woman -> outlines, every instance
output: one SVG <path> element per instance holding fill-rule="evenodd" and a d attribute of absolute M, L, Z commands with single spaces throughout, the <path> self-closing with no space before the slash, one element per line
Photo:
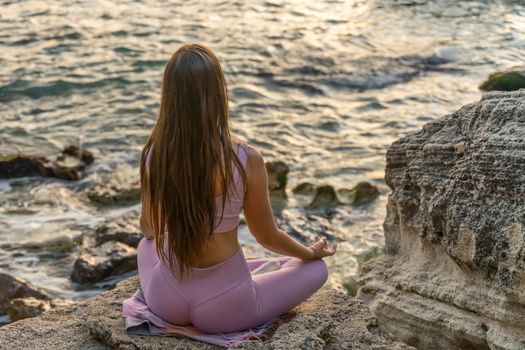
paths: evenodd
<path fill-rule="evenodd" d="M 173 324 L 182 325 L 192 324 L 206 333 L 222 333 L 238 331 L 260 325 L 290 310 L 316 292 L 327 281 L 328 269 L 322 258 L 336 253 L 336 243 L 329 247 L 325 238 L 318 238 L 307 248 L 279 229 L 274 222 L 268 194 L 265 163 L 259 151 L 246 143 L 230 136 L 227 88 L 219 61 L 211 50 L 201 45 L 192 44 L 180 47 L 170 59 L 164 73 L 159 117 L 149 139 L 142 152 L 140 170 L 142 193 L 141 229 L 145 236 L 138 246 L 138 267 L 142 291 L 149 308 L 160 317 Z M 249 230 L 263 247 L 287 256 L 271 259 L 245 259 L 237 237 L 240 210 L 243 210 Z M 279 263 L 279 270 L 252 275 L 251 271 L 270 261 Z"/>

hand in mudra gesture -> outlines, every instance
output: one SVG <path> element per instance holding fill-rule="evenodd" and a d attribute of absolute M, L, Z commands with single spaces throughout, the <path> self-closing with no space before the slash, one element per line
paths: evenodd
<path fill-rule="evenodd" d="M 334 255 L 336 252 L 337 247 L 337 243 L 333 243 L 329 248 L 328 243 L 326 237 L 322 236 L 316 236 L 314 240 L 314 243 L 310 244 L 309 248 L 314 251 L 313 256 L 309 261 L 312 260 L 325 257 Z"/>

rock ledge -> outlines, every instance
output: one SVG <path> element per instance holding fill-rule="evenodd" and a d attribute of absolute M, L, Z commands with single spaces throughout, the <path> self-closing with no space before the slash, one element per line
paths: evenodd
<path fill-rule="evenodd" d="M 0 328 L 0 349 L 48 349 L 52 350 L 65 349 L 85 349 L 90 350 L 119 349 L 221 349 L 220 347 L 176 337 L 152 337 L 130 336 L 124 330 L 124 324 L 121 314 L 122 301 L 132 295 L 139 285 L 138 277 L 134 276 L 119 283 L 115 289 L 69 307 L 53 309 L 33 318 L 15 322 Z M 395 338 L 378 326 L 376 319 L 362 302 L 334 289 L 322 289 L 304 303 L 285 315 L 288 320 L 277 329 L 271 338 L 265 341 L 250 341 L 235 347 L 239 349 L 360 349 L 390 350 L 415 349 L 399 342 Z"/>
<path fill-rule="evenodd" d="M 407 344 L 426 350 L 479 349 L 525 350 L 525 90 L 510 93 L 487 93 L 476 103 L 466 105 L 456 112 L 427 124 L 419 132 L 413 133 L 393 143 L 387 153 L 386 182 L 392 190 L 387 202 L 387 214 L 384 224 L 386 255 L 369 261 L 362 266 L 357 297 L 366 301 L 378 318 L 379 323 Z"/>

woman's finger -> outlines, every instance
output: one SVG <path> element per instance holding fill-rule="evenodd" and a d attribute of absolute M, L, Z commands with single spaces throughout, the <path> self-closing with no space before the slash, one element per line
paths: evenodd
<path fill-rule="evenodd" d="M 323 250 L 326 254 L 331 255 L 335 254 L 337 246 L 337 245 L 338 244 L 334 243 L 330 246 L 332 247 L 327 247 L 323 249 Z"/>

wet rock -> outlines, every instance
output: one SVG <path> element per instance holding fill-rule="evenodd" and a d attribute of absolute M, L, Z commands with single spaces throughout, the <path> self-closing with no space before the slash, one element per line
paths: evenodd
<path fill-rule="evenodd" d="M 4 179 L 17 177 L 32 176 L 55 177 L 60 179 L 71 180 L 78 180 L 80 177 L 76 168 L 66 168 L 55 165 L 44 157 L 22 156 L 13 156 L 11 157 L 3 157 L 0 161 L 0 179 Z"/>
<path fill-rule="evenodd" d="M 266 163 L 266 167 L 268 175 L 268 186 L 270 192 L 282 192 L 284 195 L 287 181 L 287 175 L 289 171 L 289 167 L 285 163 L 281 161 L 271 161 Z"/>
<path fill-rule="evenodd" d="M 39 242 L 31 242 L 23 243 L 19 248 L 32 251 L 40 250 L 46 251 L 57 254 L 63 254 L 72 252 L 75 247 L 79 244 L 78 238 L 74 238 L 69 236 L 62 235 L 45 241 Z"/>
<path fill-rule="evenodd" d="M 73 145 L 69 145 L 63 150 L 63 154 L 69 155 L 77 158 L 81 160 L 87 165 L 91 164 L 94 162 L 95 158 L 92 152 L 89 151 L 78 147 Z"/>
<path fill-rule="evenodd" d="M 273 212 L 276 216 L 280 216 L 287 204 L 286 186 L 287 180 L 287 175 L 289 171 L 289 167 L 285 163 L 281 161 L 272 161 L 270 162 L 266 162 L 266 166 L 268 177 L 268 184 L 269 194 Z"/>
<path fill-rule="evenodd" d="M 0 179 L 14 178 L 19 177 L 32 176 L 53 177 L 66 180 L 76 180 L 80 179 L 82 170 L 84 170 L 85 166 L 92 163 L 94 159 L 93 155 L 89 151 L 77 149 L 80 154 L 80 158 L 70 156 L 73 146 L 69 146 L 53 161 L 43 157 L 27 155 L 8 155 L 0 156 Z"/>
<path fill-rule="evenodd" d="M 50 300 L 51 298 L 49 294 L 44 290 L 35 286 L 28 282 L 16 277 L 10 275 L 6 273 L 0 273 L 0 316 L 6 313 L 9 307 L 9 303 L 14 299 L 21 298 L 26 298 L 30 297 L 41 300 Z"/>
<path fill-rule="evenodd" d="M 468 104 L 457 111 L 427 124 L 418 132 L 413 133 L 393 143 L 387 152 L 386 183 L 393 190 L 388 198 L 386 218 L 384 222 L 385 240 L 385 254 L 365 262 L 361 267 L 357 297 L 365 301 L 378 317 L 379 323 L 407 343 L 421 349 L 525 349 L 525 174 L 525 89 L 515 92 L 495 92 L 484 94 L 478 103 Z"/>
<path fill-rule="evenodd" d="M 219 349 L 219 347 L 181 337 L 151 337 L 129 336 L 124 329 L 124 321 L 121 315 L 123 300 L 130 297 L 140 285 L 136 276 L 119 283 L 115 289 L 86 300 L 73 307 L 51 310 L 37 317 L 0 327 L 0 344 L 9 344 L 10 350 L 29 349 L 53 350 L 58 349 L 84 349 L 101 350 L 110 348 L 115 349 L 166 349 L 170 348 L 185 349 Z M 362 302 L 332 288 L 319 291 L 306 301 L 283 316 L 276 325 L 275 330 L 267 335 L 265 340 L 252 340 L 239 345 L 235 349 L 253 350 L 266 349 L 298 349 L 311 350 L 324 348 L 328 349 L 379 350 L 416 350 L 398 341 L 380 326 L 374 316 Z"/>
<path fill-rule="evenodd" d="M 310 204 L 305 208 L 314 210 L 318 209 L 322 209 L 332 207 L 341 204 L 340 200 L 338 198 L 334 188 L 328 185 L 324 185 L 326 186 L 321 186 L 317 187 L 314 198 Z"/>
<path fill-rule="evenodd" d="M 502 72 L 497 72 L 490 75 L 486 81 L 482 83 L 479 87 L 481 90 L 488 91 L 494 90 L 505 91 L 513 91 L 518 90 L 525 87 L 525 66 L 517 66 Z"/>
<path fill-rule="evenodd" d="M 345 198 L 345 202 L 355 205 L 359 205 L 367 203 L 372 201 L 379 196 L 379 191 L 376 187 L 371 184 L 367 182 L 359 182 L 354 188 L 350 189 L 342 189 L 338 190 L 338 194 Z"/>
<path fill-rule="evenodd" d="M 143 236 L 138 226 L 131 223 L 123 222 L 108 222 L 97 228 L 94 233 L 95 244 L 98 246 L 106 242 L 111 241 L 116 241 L 121 242 L 129 246 L 136 248 Z"/>
<path fill-rule="evenodd" d="M 373 200 L 379 196 L 379 190 L 374 186 L 367 182 L 359 182 L 353 189 L 340 189 L 336 192 L 332 186 L 327 185 L 316 187 L 312 184 L 308 183 L 303 183 L 294 188 L 293 191 L 295 194 L 306 195 L 313 195 L 313 200 L 305 207 L 308 209 L 329 209 L 341 204 L 346 204 L 359 205 L 367 203 Z M 339 200 L 339 194 L 343 200 Z"/>
<path fill-rule="evenodd" d="M 112 204 L 126 204 L 138 202 L 141 200 L 141 188 L 138 181 L 126 184 L 118 183 L 113 181 L 105 185 L 98 185 L 88 191 L 87 195 L 90 200 L 96 203 L 105 205 Z"/>
<path fill-rule="evenodd" d="M 96 283 L 110 276 L 117 275 L 131 271 L 137 268 L 136 253 L 136 249 L 122 243 L 110 241 L 104 243 L 98 247 L 88 248 L 76 259 L 71 276 L 72 281 L 82 284 L 87 283 Z"/>
<path fill-rule="evenodd" d="M 313 195 L 315 194 L 316 186 L 310 183 L 302 183 L 298 185 L 291 191 L 295 194 L 302 195 Z"/>
<path fill-rule="evenodd" d="M 341 127 L 339 123 L 338 122 L 334 120 L 332 120 L 328 121 L 322 122 L 316 126 L 322 130 L 328 131 L 335 132 L 339 131 Z"/>

